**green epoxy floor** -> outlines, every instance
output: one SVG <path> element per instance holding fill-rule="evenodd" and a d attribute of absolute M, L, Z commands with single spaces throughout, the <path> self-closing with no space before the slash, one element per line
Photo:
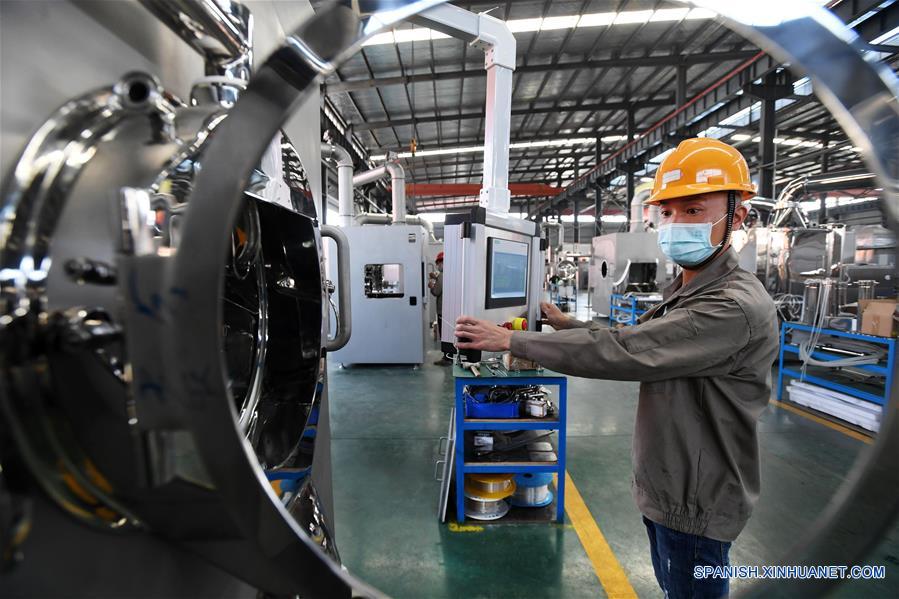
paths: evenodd
<path fill-rule="evenodd" d="M 433 480 L 438 438 L 446 434 L 453 397 L 451 369 L 430 364 L 439 355 L 435 350 L 422 368 L 357 366 L 343 369 L 332 363 L 329 370 L 336 529 L 339 551 L 348 570 L 395 598 L 488 597 L 492 598 L 599 597 L 606 596 L 571 524 L 492 524 L 479 531 L 453 531 L 436 521 L 438 483 Z M 569 378 L 568 471 L 639 597 L 662 597 L 653 576 L 645 530 L 630 495 L 630 449 L 638 387 L 635 383 Z M 752 519 L 731 550 L 732 565 L 765 565 L 775 563 L 823 509 L 866 444 L 772 405 L 761 418 L 762 494 Z M 887 536 L 865 563 L 886 566 L 888 576 L 882 581 L 859 581 L 842 586 L 835 597 L 899 597 L 899 526 Z M 746 586 L 742 581 L 732 581 L 732 592 Z"/>

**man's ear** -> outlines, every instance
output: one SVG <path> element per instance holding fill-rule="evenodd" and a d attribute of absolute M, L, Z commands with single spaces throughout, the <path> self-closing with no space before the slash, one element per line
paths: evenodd
<path fill-rule="evenodd" d="M 747 216 L 749 211 L 748 207 L 744 203 L 739 203 L 736 208 L 734 214 L 732 230 L 737 230 L 741 227 Z"/>

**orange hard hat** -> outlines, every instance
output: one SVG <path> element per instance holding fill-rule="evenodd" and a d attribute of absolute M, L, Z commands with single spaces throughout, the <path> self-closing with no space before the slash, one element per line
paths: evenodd
<path fill-rule="evenodd" d="M 444 253 L 442 250 L 441 253 L 440 251 L 436 257 L 435 263 L 436 262 L 440 262 L 444 260 Z"/>
<path fill-rule="evenodd" d="M 652 193 L 644 204 L 657 204 L 662 201 L 675 199 L 719 191 L 735 191 L 741 194 L 744 201 L 756 194 L 756 186 L 751 182 L 747 163 L 741 153 L 733 147 L 716 139 L 708 138 L 693 138 L 681 142 L 661 163 L 655 175 Z"/>

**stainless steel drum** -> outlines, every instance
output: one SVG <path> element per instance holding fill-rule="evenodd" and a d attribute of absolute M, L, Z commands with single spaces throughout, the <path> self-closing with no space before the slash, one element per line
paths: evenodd
<path fill-rule="evenodd" d="M 808 325 L 813 325 L 818 308 L 820 295 L 822 286 L 820 279 L 810 279 L 805 282 L 803 297 L 803 305 L 802 309 L 801 322 Z"/>
<path fill-rule="evenodd" d="M 346 250 L 345 236 L 319 227 L 310 191 L 303 187 L 302 166 L 276 124 L 263 140 L 240 117 L 228 133 L 232 105 L 249 107 L 273 90 L 278 98 L 263 111 L 278 115 L 373 33 L 438 2 L 366 2 L 325 6 L 299 28 L 248 82 L 250 17 L 234 3 L 146 0 L 208 55 L 207 74 L 188 104 L 171 95 L 150 73 L 129 73 L 115 84 L 70 100 L 38 129 L 2 186 L 0 248 L 0 420 L 15 444 L 15 453 L 58 507 L 88 526 L 108 531 L 149 530 L 201 555 L 265 593 L 278 596 L 323 596 L 378 595 L 342 570 L 310 473 L 319 415 L 323 349 L 337 349 L 347 334 L 325 339 L 327 293 L 321 273 L 321 236 L 329 234 Z M 266 478 L 288 472 L 298 486 L 281 500 Z M 226 45 L 215 45 L 207 32 L 227 29 Z M 4 442 L 0 478 L 12 455 Z M 248 159 L 232 172 L 229 155 Z M 223 182 L 227 191 L 206 192 Z M 224 145 L 212 148 L 222 132 Z"/>
<path fill-rule="evenodd" d="M 876 295 L 876 288 L 877 282 L 873 280 L 860 280 L 858 283 L 858 299 L 859 301 L 875 299 Z"/>

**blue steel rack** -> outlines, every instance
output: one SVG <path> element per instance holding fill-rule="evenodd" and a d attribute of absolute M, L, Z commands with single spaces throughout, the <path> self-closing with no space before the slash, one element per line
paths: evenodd
<path fill-rule="evenodd" d="M 465 520 L 464 499 L 464 475 L 470 473 L 509 473 L 513 474 L 547 472 L 556 474 L 556 521 L 564 523 L 564 499 L 566 460 L 567 377 L 549 370 L 516 372 L 501 371 L 500 375 L 476 377 L 469 371 L 454 364 L 456 434 L 455 453 L 456 517 L 459 524 Z M 506 419 L 465 419 L 464 388 L 469 385 L 488 386 L 492 385 L 513 386 L 524 386 L 537 385 L 558 387 L 557 418 L 551 419 L 524 418 Z M 536 463 L 510 462 L 473 463 L 465 461 L 465 431 L 480 431 L 557 430 L 556 462 L 540 462 Z"/>
<path fill-rule="evenodd" d="M 812 333 L 813 327 L 801 323 L 785 322 L 781 325 L 777 399 L 781 400 L 783 393 L 783 378 L 801 378 L 810 383 L 883 406 L 888 403 L 894 374 L 896 347 L 896 339 L 841 331 L 832 329 L 822 329 L 822 335 L 858 340 L 887 346 L 888 351 L 886 365 L 877 364 L 857 366 L 852 368 L 886 377 L 883 395 L 879 395 L 828 380 L 822 377 L 807 374 L 803 377 L 801 372 L 784 366 L 784 357 L 786 353 L 799 354 L 798 345 L 786 343 L 786 335 L 793 330 Z M 831 361 L 844 357 L 817 350 L 811 352 L 814 358 L 824 361 Z"/>
<path fill-rule="evenodd" d="M 632 296 L 626 297 L 621 294 L 611 294 L 610 303 L 610 320 L 616 322 L 627 325 L 633 325 L 637 324 L 637 319 L 646 311 L 637 308 L 637 303 L 636 298 Z"/>

